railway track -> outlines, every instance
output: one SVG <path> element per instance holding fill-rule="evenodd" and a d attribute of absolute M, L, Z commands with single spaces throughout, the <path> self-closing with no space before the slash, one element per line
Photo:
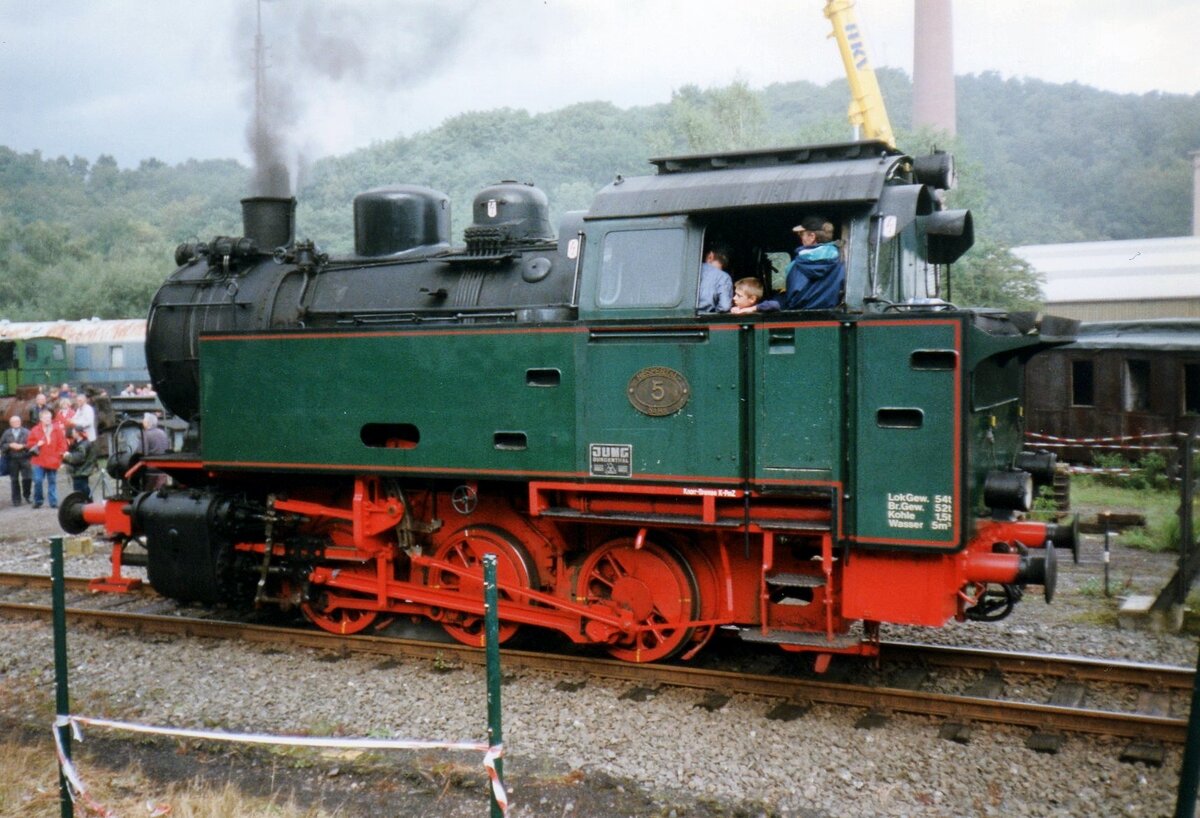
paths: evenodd
<path fill-rule="evenodd" d="M 631 682 L 642 688 L 673 687 L 705 691 L 712 698 L 743 694 L 778 700 L 791 715 L 802 714 L 810 705 L 821 704 L 866 709 L 863 726 L 872 726 L 892 714 L 912 714 L 943 719 L 942 737 L 968 741 L 972 725 L 984 723 L 1031 727 L 1030 748 L 1055 752 L 1055 739 L 1073 732 L 1129 738 L 1151 764 L 1156 747 L 1185 740 L 1186 719 L 1172 714 L 1171 696 L 1181 700 L 1193 685 L 1194 672 L 1188 668 L 1063 656 L 949 648 L 905 643 L 883 643 L 884 663 L 907 661 L 908 669 L 887 685 L 740 672 L 678 665 L 635 665 L 610 659 L 504 649 L 504 668 Z M 169 634 L 270 644 L 280 643 L 347 654 L 356 653 L 482 665 L 483 650 L 465 645 L 372 635 L 341 636 L 314 629 L 284 627 L 208 618 L 86 607 L 68 600 L 68 621 L 142 633 Z M 1005 680 L 1016 675 L 1058 680 L 1053 695 L 1044 703 L 1003 698 Z M 1084 707 L 1090 685 L 1131 687 L 1138 704 L 1122 711 Z M 979 678 L 955 695 L 923 688 L 929 668 L 975 672 Z M 0 616 L 51 617 L 48 603 L 0 600 Z M 48 576 L 0 573 L 0 588 L 28 590 L 49 589 Z M 68 579 L 67 589 L 74 600 L 86 594 L 86 579 Z M 136 595 L 147 601 L 157 599 L 151 591 Z M 127 607 L 135 603 L 133 595 L 124 597 Z"/>

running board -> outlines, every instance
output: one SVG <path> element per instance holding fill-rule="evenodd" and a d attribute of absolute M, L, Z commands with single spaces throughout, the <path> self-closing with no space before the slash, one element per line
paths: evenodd
<path fill-rule="evenodd" d="M 847 634 L 837 635 L 831 638 L 822 633 L 772 629 L 764 633 L 760 628 L 739 629 L 738 636 L 745 642 L 832 649 L 847 649 L 859 646 L 862 642 L 860 637 Z"/>
<path fill-rule="evenodd" d="M 735 529 L 740 528 L 744 522 L 739 519 L 721 519 L 714 521 L 705 521 L 702 517 L 687 515 L 667 515 L 632 512 L 608 512 L 602 513 L 586 512 L 568 508 L 545 508 L 539 512 L 541 516 L 579 521 L 625 522 L 645 525 L 649 524 L 670 525 L 688 525 Z"/>
<path fill-rule="evenodd" d="M 622 522 L 645 525 L 649 524 L 699 526 L 736 530 L 744 527 L 744 520 L 735 518 L 722 518 L 714 520 L 706 520 L 701 516 L 686 515 L 649 514 L 636 512 L 588 512 L 562 507 L 547 507 L 538 512 L 540 516 L 569 520 L 607 522 Z M 817 522 L 754 518 L 751 524 L 760 528 L 788 534 L 819 534 L 831 531 L 830 524 Z"/>

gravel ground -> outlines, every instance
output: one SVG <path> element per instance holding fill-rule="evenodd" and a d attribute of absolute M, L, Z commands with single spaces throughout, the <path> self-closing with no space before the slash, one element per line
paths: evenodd
<path fill-rule="evenodd" d="M 1162 768 L 1119 762 L 1124 742 L 1072 736 L 1058 755 L 1040 755 L 1024 748 L 1027 730 L 982 727 L 966 746 L 939 739 L 936 720 L 899 716 L 876 730 L 855 729 L 859 711 L 818 706 L 793 722 L 765 719 L 774 702 L 738 695 L 712 714 L 698 707 L 700 693 L 665 689 L 643 702 L 619 698 L 631 685 L 590 681 L 571 693 L 557 688 L 562 679 L 519 674 L 506 681 L 503 694 L 508 780 L 514 791 L 514 815 L 607 815 L 982 816 L 1168 815 L 1173 812 L 1181 752 L 1172 747 Z M 294 733 L 478 740 L 485 724 L 482 670 L 324 654 L 204 640 L 147 639 L 75 628 L 70 635 L 73 707 L 80 714 L 118 716 L 169 725 Z M 478 759 L 470 754 L 306 759 L 303 765 L 280 764 L 280 755 L 211 752 L 171 745 L 157 752 L 170 757 L 164 775 L 178 777 L 218 769 L 252 789 L 263 783 L 339 806 L 342 815 L 398 814 L 427 815 L 483 814 Z M 1193 665 L 1196 653 L 1193 638 L 1113 629 L 1115 601 L 1103 598 L 1098 540 L 1092 538 L 1080 566 L 1063 563 L 1058 596 L 1052 606 L 1030 598 L 1003 624 L 957 624 L 939 631 L 887 628 L 884 637 L 1058 652 Z M 18 734 L 43 735 L 52 709 L 52 655 L 50 630 L 42 623 L 0 620 L 5 649 L 0 660 L 0 725 Z M 49 565 L 44 538 L 55 532 L 53 516 L 44 510 L 12 509 L 0 497 L 0 570 L 43 570 Z M 1154 593 L 1173 569 L 1172 558 L 1115 546 L 1111 586 L 1118 592 Z M 67 572 L 75 576 L 106 573 L 107 554 L 69 558 Z M 99 760 L 89 773 L 104 774 Z"/>

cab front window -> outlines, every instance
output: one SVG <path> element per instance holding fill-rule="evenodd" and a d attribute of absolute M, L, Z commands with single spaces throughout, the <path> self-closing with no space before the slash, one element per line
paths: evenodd
<path fill-rule="evenodd" d="M 685 230 L 673 228 L 609 232 L 604 236 L 597 305 L 602 308 L 674 307 L 680 303 L 682 291 Z"/>

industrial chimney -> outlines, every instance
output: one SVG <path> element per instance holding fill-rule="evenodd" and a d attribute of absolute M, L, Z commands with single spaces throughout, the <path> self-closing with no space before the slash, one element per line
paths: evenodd
<path fill-rule="evenodd" d="M 1190 154 L 1192 158 L 1193 166 L 1193 202 L 1192 235 L 1196 237 L 1200 237 L 1200 151 L 1195 151 Z"/>
<path fill-rule="evenodd" d="M 956 109 L 953 61 L 953 38 L 951 0 L 915 0 L 913 94 L 913 129 L 930 128 L 956 135 Z"/>

